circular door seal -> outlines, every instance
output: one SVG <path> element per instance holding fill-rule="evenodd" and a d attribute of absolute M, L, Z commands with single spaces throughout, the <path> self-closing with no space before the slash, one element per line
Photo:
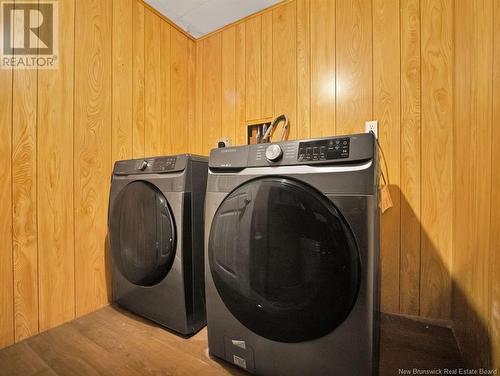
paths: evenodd
<path fill-rule="evenodd" d="M 165 278 L 171 268 L 175 254 L 175 227 L 173 218 L 166 199 L 160 190 L 153 185 L 145 181 L 134 181 L 125 186 L 114 202 L 110 217 L 110 238 L 113 261 L 122 275 L 131 283 L 141 286 L 153 286 Z"/>
<path fill-rule="evenodd" d="M 308 185 L 288 178 L 267 177 L 253 180 L 238 187 L 224 199 L 214 216 L 209 238 L 209 266 L 218 293 L 228 309 L 239 322 L 256 334 L 271 340 L 290 343 L 311 340 L 324 336 L 339 326 L 351 312 L 358 293 L 360 282 L 360 261 L 359 252 L 352 232 L 337 208 L 322 194 Z"/>

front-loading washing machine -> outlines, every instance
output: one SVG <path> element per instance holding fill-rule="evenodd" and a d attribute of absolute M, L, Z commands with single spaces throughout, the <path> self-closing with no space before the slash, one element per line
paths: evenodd
<path fill-rule="evenodd" d="M 210 353 L 258 375 L 348 375 L 365 376 L 377 373 L 379 319 L 379 237 L 378 158 L 376 139 L 370 134 L 355 135 L 253 145 L 211 150 L 206 200 L 205 261 L 208 336 Z"/>
<path fill-rule="evenodd" d="M 114 167 L 110 195 L 108 220 L 112 267 L 112 284 L 113 300 L 124 308 L 184 335 L 192 334 L 206 325 L 204 286 L 204 255 L 203 250 L 204 228 L 204 204 L 207 175 L 207 157 L 184 154 L 180 155 L 121 161 L 116 162 Z"/>

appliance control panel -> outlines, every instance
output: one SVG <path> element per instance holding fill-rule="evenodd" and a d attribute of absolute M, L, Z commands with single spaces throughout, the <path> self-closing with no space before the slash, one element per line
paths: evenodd
<path fill-rule="evenodd" d="M 355 134 L 347 136 L 335 136 L 322 138 L 286 141 L 267 144 L 261 144 L 215 149 L 211 151 L 208 167 L 218 169 L 240 169 L 248 167 L 254 167 L 308 165 L 344 164 L 359 163 L 371 160 L 376 150 L 376 142 L 373 134 Z"/>
<path fill-rule="evenodd" d="M 332 160 L 345 158 L 349 158 L 350 138 L 334 138 L 336 139 L 320 140 L 301 142 L 299 143 L 299 147 L 297 159 L 300 161 L 311 161 Z"/>
<path fill-rule="evenodd" d="M 171 156 L 148 158 L 131 160 L 117 161 L 114 166 L 113 174 L 118 175 L 127 175 L 150 174 L 159 174 L 183 171 L 186 167 L 188 155 L 179 155 L 177 156 Z"/>
<path fill-rule="evenodd" d="M 164 172 L 172 170 L 176 167 L 175 166 L 177 158 L 176 156 L 171 156 L 173 157 L 167 157 L 155 158 L 152 163 L 151 170 L 152 168 L 152 172 Z"/>

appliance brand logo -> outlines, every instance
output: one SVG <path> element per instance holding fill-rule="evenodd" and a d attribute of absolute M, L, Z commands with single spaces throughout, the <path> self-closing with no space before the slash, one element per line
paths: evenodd
<path fill-rule="evenodd" d="M 1 55 L 0 66 L 4 69 L 56 69 L 58 65 L 58 2 L 54 0 L 50 1 L 41 0 L 37 1 L 26 0 L 22 1 L 5 1 L 1 1 L 0 29 L 1 34 Z"/>

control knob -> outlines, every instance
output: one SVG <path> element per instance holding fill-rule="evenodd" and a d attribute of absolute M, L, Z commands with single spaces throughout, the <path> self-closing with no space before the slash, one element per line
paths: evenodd
<path fill-rule="evenodd" d="M 146 170 L 146 169 L 149 165 L 147 161 L 145 160 L 144 160 L 139 163 L 139 167 L 138 167 L 140 171 L 142 171 Z"/>
<path fill-rule="evenodd" d="M 277 144 L 273 144 L 269 146 L 268 146 L 265 153 L 267 159 L 272 162 L 278 161 L 282 156 L 283 154 L 282 148 Z"/>

